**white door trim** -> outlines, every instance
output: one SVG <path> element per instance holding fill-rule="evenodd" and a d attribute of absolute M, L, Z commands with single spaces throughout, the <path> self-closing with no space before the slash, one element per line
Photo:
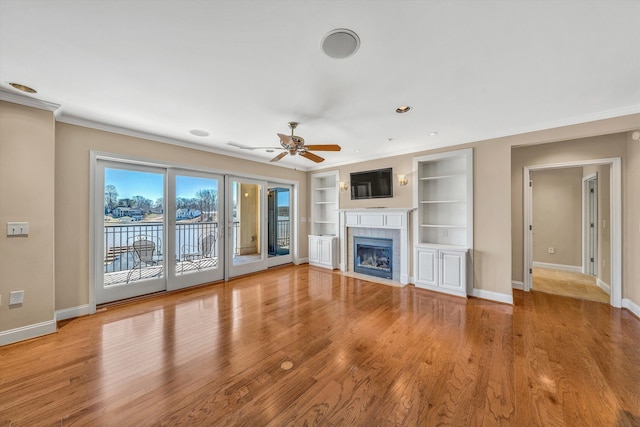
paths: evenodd
<path fill-rule="evenodd" d="M 524 254 L 523 260 L 524 290 L 531 291 L 531 274 L 529 273 L 533 263 L 532 256 L 532 239 L 530 227 L 532 223 L 532 190 L 530 186 L 531 172 L 541 170 L 575 167 L 590 165 L 610 165 L 610 205 L 611 259 L 611 287 L 610 304 L 619 309 L 622 305 L 622 197 L 621 174 L 621 158 L 617 157 L 548 164 L 523 166 L 523 194 L 524 210 L 523 214 Z"/>

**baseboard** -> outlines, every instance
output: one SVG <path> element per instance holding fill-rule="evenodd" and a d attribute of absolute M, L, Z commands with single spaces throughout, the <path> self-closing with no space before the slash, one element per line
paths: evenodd
<path fill-rule="evenodd" d="M 0 346 L 6 345 L 33 338 L 57 332 L 56 322 L 54 318 L 53 320 L 25 326 L 22 327 L 0 332 Z"/>
<path fill-rule="evenodd" d="M 573 272 L 578 273 L 582 273 L 582 266 L 576 266 L 557 264 L 538 262 L 533 262 L 532 265 L 535 268 L 542 268 L 559 270 Z"/>
<path fill-rule="evenodd" d="M 473 297 L 511 305 L 513 304 L 513 295 L 500 293 L 474 288 L 471 293 L 472 298 Z"/>
<path fill-rule="evenodd" d="M 515 289 L 520 290 L 524 290 L 524 283 L 520 281 L 512 281 L 512 288 Z"/>
<path fill-rule="evenodd" d="M 55 320 L 57 321 L 64 320 L 91 314 L 89 304 L 85 305 L 74 307 L 66 309 L 58 310 L 55 313 Z"/>
<path fill-rule="evenodd" d="M 308 263 L 308 258 L 297 258 L 294 262 L 295 265 L 299 265 Z"/>
<path fill-rule="evenodd" d="M 627 309 L 633 313 L 636 317 L 640 318 L 640 305 L 637 304 L 629 299 L 623 297 L 622 302 L 622 307 Z"/>
<path fill-rule="evenodd" d="M 610 295 L 611 293 L 611 289 L 610 285 L 598 278 L 597 277 L 596 283 L 598 287 L 599 287 L 608 294 Z"/>

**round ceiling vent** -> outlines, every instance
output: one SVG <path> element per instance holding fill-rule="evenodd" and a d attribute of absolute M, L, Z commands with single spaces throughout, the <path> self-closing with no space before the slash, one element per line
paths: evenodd
<path fill-rule="evenodd" d="M 332 58 L 339 59 L 346 58 L 353 55 L 358 49 L 360 45 L 360 39 L 356 33 L 347 29 L 335 29 L 326 34 L 322 40 L 322 51 L 328 56 Z"/>

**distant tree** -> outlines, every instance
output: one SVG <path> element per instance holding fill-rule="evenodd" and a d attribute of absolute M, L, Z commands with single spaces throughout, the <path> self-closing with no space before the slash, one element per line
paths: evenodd
<path fill-rule="evenodd" d="M 131 207 L 132 201 L 131 199 L 127 198 L 122 198 L 124 199 L 119 199 L 118 204 L 118 206 L 123 207 Z"/>
<path fill-rule="evenodd" d="M 189 199 L 182 197 L 178 197 L 176 200 L 176 208 L 179 209 L 188 209 L 189 205 Z"/>
<path fill-rule="evenodd" d="M 107 212 L 111 212 L 118 204 L 118 192 L 115 186 L 110 184 L 105 186 L 105 207 Z"/>
<path fill-rule="evenodd" d="M 217 191 L 213 189 L 202 189 L 197 192 L 196 195 L 198 198 L 199 209 L 208 221 L 213 219 L 213 214 L 217 209 Z"/>
<path fill-rule="evenodd" d="M 152 205 L 153 202 L 151 200 L 139 195 L 136 195 L 131 197 L 131 203 L 130 207 L 141 209 L 142 211 L 146 213 L 150 212 Z"/>
<path fill-rule="evenodd" d="M 164 204 L 163 198 L 158 198 L 154 203 L 153 207 L 156 208 L 163 208 L 163 204 Z"/>

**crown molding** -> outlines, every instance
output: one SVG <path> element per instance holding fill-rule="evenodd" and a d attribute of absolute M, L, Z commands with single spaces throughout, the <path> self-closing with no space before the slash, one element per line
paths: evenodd
<path fill-rule="evenodd" d="M 127 136 L 149 140 L 201 151 L 208 152 L 234 158 L 238 158 L 258 163 L 271 164 L 269 165 L 290 169 L 296 169 L 307 173 L 308 169 L 303 169 L 299 165 L 273 164 L 269 160 L 256 158 L 245 154 L 241 151 L 237 152 L 230 150 L 224 150 L 209 146 L 151 133 L 91 120 L 80 117 L 67 114 L 61 114 L 55 118 L 59 122 L 103 131 Z"/>
<path fill-rule="evenodd" d="M 7 91 L 1 88 L 0 89 L 0 101 L 5 101 L 14 103 L 34 108 L 53 112 L 57 120 L 62 110 L 61 105 L 31 97 L 31 96 L 24 95 Z"/>

